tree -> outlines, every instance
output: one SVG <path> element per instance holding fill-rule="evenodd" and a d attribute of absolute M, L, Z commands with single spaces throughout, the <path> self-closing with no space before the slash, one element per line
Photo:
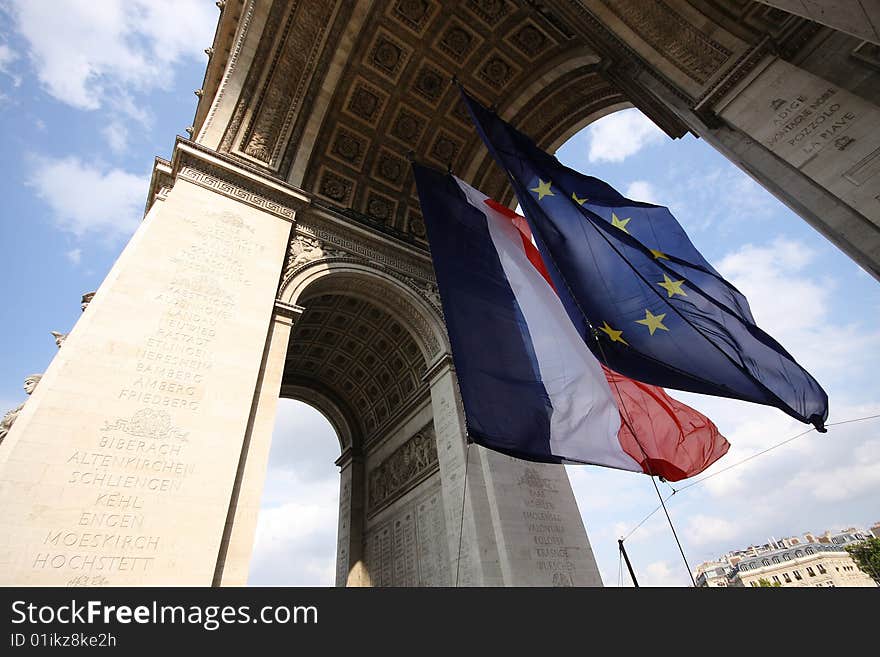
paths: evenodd
<path fill-rule="evenodd" d="M 772 583 L 765 578 L 760 578 L 758 581 L 759 587 L 781 587 L 781 583 L 777 582 Z"/>
<path fill-rule="evenodd" d="M 872 538 L 854 545 L 846 546 L 846 550 L 860 569 L 873 578 L 876 583 L 880 586 L 880 538 Z"/>

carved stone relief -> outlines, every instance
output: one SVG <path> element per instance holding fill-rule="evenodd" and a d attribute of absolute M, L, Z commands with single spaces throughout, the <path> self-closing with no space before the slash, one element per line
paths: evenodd
<path fill-rule="evenodd" d="M 323 258 L 340 257 L 344 257 L 348 255 L 345 251 L 326 247 L 325 243 L 318 239 L 302 235 L 296 235 L 290 243 L 287 261 L 285 268 L 285 279 L 289 277 L 295 269 L 306 264 Z"/>
<path fill-rule="evenodd" d="M 15 421 L 27 402 L 27 399 L 19 405 L 6 413 L 0 423 L 0 442 L 1 444 L 12 427 Z M 31 395 L 42 377 L 42 374 L 32 374 L 25 378 L 23 387 L 27 395 Z"/>
<path fill-rule="evenodd" d="M 640 36 L 661 55 L 696 82 L 703 84 L 717 71 L 732 54 L 730 50 L 701 32 L 688 20 L 675 11 L 663 0 L 653 0 L 649 2 L 638 0 L 602 0 L 623 22 Z"/>
<path fill-rule="evenodd" d="M 429 425 L 418 432 L 384 460 L 369 473 L 368 488 L 368 507 L 371 514 L 389 504 L 437 469 L 438 461 L 435 436 L 433 426 Z"/>

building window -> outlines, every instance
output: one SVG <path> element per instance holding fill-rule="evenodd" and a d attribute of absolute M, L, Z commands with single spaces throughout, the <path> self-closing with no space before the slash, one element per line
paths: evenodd
<path fill-rule="evenodd" d="M 774 575 L 772 578 L 775 584 L 781 584 L 779 577 Z"/>
<path fill-rule="evenodd" d="M 825 568 L 822 564 L 818 564 L 817 567 L 819 573 L 824 574 L 827 572 Z"/>
<path fill-rule="evenodd" d="M 792 581 L 790 575 L 787 573 L 785 573 L 784 572 L 783 577 L 786 583 L 790 583 Z"/>
<path fill-rule="evenodd" d="M 772 559 L 773 563 L 775 564 L 779 564 L 780 562 L 780 560 L 778 556 L 774 556 Z"/>
<path fill-rule="evenodd" d="M 752 587 L 756 587 L 758 586 L 757 582 L 753 581 L 749 583 Z"/>
<path fill-rule="evenodd" d="M 802 551 L 801 550 L 797 550 L 795 553 L 795 557 L 803 557 L 804 555 Z"/>
<path fill-rule="evenodd" d="M 814 551 L 812 548 L 809 547 L 805 549 L 806 554 L 811 555 L 815 552 Z"/>
<path fill-rule="evenodd" d="M 791 558 L 790 554 L 786 553 L 784 553 L 783 556 L 783 560 L 787 561 L 791 559 Z"/>
<path fill-rule="evenodd" d="M 796 580 L 800 580 L 803 578 L 798 570 L 794 570 L 793 573 Z"/>
<path fill-rule="evenodd" d="M 815 577 L 815 572 L 812 567 L 807 567 L 807 572 L 810 577 Z"/>
<path fill-rule="evenodd" d="M 770 561 L 768 559 L 764 558 L 761 563 L 765 566 L 769 566 L 770 565 Z"/>

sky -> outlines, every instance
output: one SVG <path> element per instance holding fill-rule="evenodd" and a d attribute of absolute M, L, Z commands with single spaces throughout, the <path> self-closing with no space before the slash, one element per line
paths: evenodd
<path fill-rule="evenodd" d="M 44 371 L 57 350 L 50 331 L 68 332 L 79 315 L 81 294 L 96 289 L 142 217 L 153 157 L 170 157 L 175 134 L 183 134 L 192 119 L 218 12 L 212 0 L 54 0 L 0 0 L 0 193 L 0 236 L 4 302 L 0 307 L 0 413 L 19 404 L 25 396 L 21 386 L 26 375 Z M 808 225 L 708 145 L 693 136 L 671 141 L 637 110 L 624 110 L 599 120 L 570 139 L 556 154 L 566 165 L 608 181 L 628 197 L 669 206 L 704 256 L 747 296 L 758 324 L 775 338 L 822 384 L 830 397 L 830 424 L 880 414 L 880 389 L 875 380 L 880 361 L 880 285 Z M 667 506 L 691 566 L 730 550 L 788 535 L 872 524 L 880 519 L 880 419 L 831 426 L 824 436 L 813 432 L 689 488 L 681 481 Z M 312 408 L 291 400 L 280 401 L 251 567 L 251 585 L 333 585 L 338 496 L 338 442 L 325 418 Z M 688 585 L 689 578 L 662 510 L 632 531 L 659 503 L 647 476 L 588 466 L 566 467 L 606 586 L 623 585 L 616 539 L 623 537 L 641 585 Z M 743 402 L 672 391 L 673 395 L 711 417 L 731 443 L 731 451 L 704 475 L 711 475 L 808 429 L 777 410 Z M 664 497 L 674 492 L 669 484 L 659 484 Z"/>

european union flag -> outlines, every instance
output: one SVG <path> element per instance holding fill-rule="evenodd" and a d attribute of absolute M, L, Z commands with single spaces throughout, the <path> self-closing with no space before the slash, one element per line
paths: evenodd
<path fill-rule="evenodd" d="M 701 256 L 667 208 L 627 199 L 606 183 L 568 168 L 462 91 L 465 101 L 492 156 L 507 172 L 557 290 L 570 317 L 588 345 L 609 368 L 640 381 L 659 386 L 738 399 L 776 407 L 822 431 L 828 412 L 828 397 L 812 376 L 777 342 L 756 325 L 745 297 Z"/>

